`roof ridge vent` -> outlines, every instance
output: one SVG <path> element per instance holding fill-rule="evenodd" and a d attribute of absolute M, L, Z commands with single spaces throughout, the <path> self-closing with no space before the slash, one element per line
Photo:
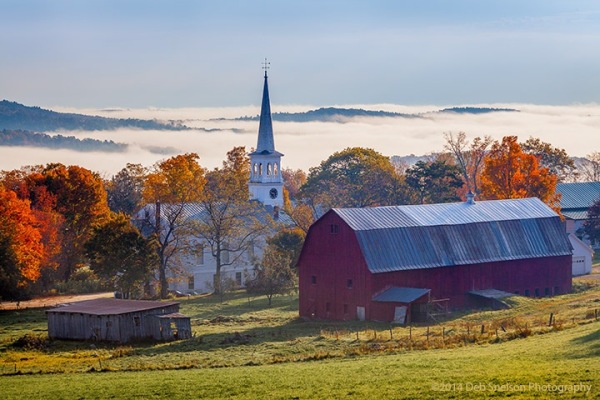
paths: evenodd
<path fill-rule="evenodd" d="M 475 195 L 472 191 L 469 191 L 466 196 L 467 198 L 466 203 L 471 205 L 474 204 L 475 204 L 475 199 L 474 201 Z"/>

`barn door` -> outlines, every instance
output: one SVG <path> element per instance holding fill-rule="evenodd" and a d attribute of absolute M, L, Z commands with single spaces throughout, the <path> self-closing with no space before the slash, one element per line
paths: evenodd
<path fill-rule="evenodd" d="M 357 306 L 357 317 L 360 321 L 364 321 L 365 319 L 365 307 Z"/>
<path fill-rule="evenodd" d="M 394 316 L 393 322 L 399 324 L 405 324 L 406 322 L 407 308 L 406 306 L 398 306 L 400 307 L 395 307 Z"/>

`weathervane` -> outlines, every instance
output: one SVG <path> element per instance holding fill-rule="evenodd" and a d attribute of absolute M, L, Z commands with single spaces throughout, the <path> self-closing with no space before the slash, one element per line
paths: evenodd
<path fill-rule="evenodd" d="M 269 68 L 270 62 L 267 61 L 267 58 L 265 58 L 265 61 L 261 64 L 263 65 L 262 68 L 263 69 L 265 70 L 265 77 L 267 77 L 267 71 L 270 67 Z"/>

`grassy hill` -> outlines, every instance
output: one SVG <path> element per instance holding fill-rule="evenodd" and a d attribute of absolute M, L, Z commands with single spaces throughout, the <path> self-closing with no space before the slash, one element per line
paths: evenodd
<path fill-rule="evenodd" d="M 167 343 L 139 343 L 128 345 L 59 341 L 46 342 L 46 322 L 43 310 L 0 311 L 0 389 L 6 398 L 257 398 L 479 398 L 483 397 L 544 398 L 582 398 L 587 387 L 573 385 L 592 385 L 589 398 L 600 396 L 600 288 L 595 280 L 576 280 L 576 293 L 552 298 L 535 299 L 516 297 L 511 300 L 513 309 L 449 315 L 430 326 L 397 327 L 385 323 L 306 321 L 297 319 L 297 296 L 278 297 L 270 309 L 264 298 L 248 298 L 242 293 L 234 294 L 223 303 L 210 296 L 182 300 L 182 312 L 191 317 L 195 337 L 189 340 Z M 550 312 L 554 323 L 548 324 Z"/>

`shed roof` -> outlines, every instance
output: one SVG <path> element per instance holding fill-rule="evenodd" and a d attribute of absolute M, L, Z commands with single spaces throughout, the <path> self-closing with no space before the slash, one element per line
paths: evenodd
<path fill-rule="evenodd" d="M 391 287 L 379 294 L 373 297 L 372 301 L 382 302 L 386 302 L 411 303 L 427 294 L 432 290 L 428 289 L 415 288 L 401 287 Z"/>
<path fill-rule="evenodd" d="M 579 209 L 587 210 L 594 202 L 600 198 L 600 182 L 576 182 L 574 183 L 561 183 L 557 184 L 556 191 L 562 194 L 560 206 L 562 210 Z"/>
<path fill-rule="evenodd" d="M 554 256 L 571 255 L 572 249 L 563 226 L 557 214 L 537 198 L 483 201 L 472 204 L 461 203 L 345 209 L 333 209 L 354 231 L 369 270 L 374 273 L 513 260 Z"/>
<path fill-rule="evenodd" d="M 107 298 L 96 299 L 66 304 L 49 310 L 46 312 L 65 313 L 75 313 L 95 315 L 114 315 L 158 309 L 181 304 L 177 302 L 149 301 L 143 300 L 130 300 Z"/>

